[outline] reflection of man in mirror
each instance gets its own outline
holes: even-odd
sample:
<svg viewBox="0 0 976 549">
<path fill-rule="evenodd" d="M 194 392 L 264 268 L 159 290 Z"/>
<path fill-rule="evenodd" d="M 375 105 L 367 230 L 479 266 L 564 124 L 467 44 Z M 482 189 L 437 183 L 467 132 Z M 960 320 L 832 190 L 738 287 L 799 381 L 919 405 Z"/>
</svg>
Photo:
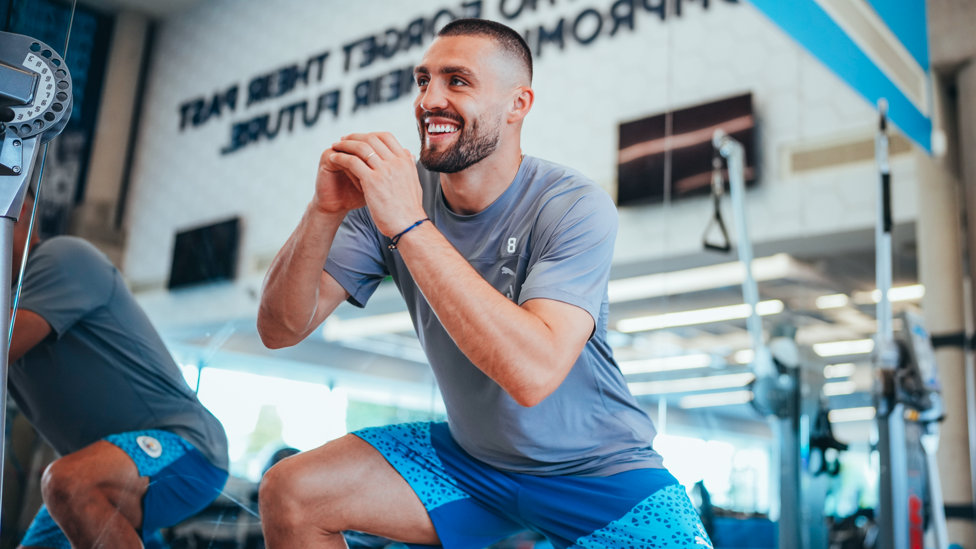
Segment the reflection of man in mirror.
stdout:
<svg viewBox="0 0 976 549">
<path fill-rule="evenodd" d="M 109 260 L 89 243 L 73 237 L 57 237 L 42 242 L 32 237 L 22 295 L 10 349 L 10 392 L 27 419 L 62 457 L 49 465 L 42 478 L 43 505 L 20 545 L 57 549 L 105 547 L 140 548 L 162 527 L 170 526 L 202 509 L 218 496 L 228 476 L 227 439 L 220 422 L 201 405 L 150 322 Z M 19 266 L 25 250 L 32 198 L 28 197 L 14 232 L 13 266 Z"/>
<path fill-rule="evenodd" d="M 343 547 L 342 530 L 359 530 L 414 544 L 477 549 L 528 528 L 542 533 L 557 547 L 711 546 L 685 491 L 663 467 L 661 457 L 651 448 L 654 426 L 632 396 L 606 342 L 608 308 L 607 287 L 617 225 L 615 206 L 605 192 L 577 171 L 520 153 L 520 130 L 534 100 L 531 53 L 519 34 L 496 22 L 470 19 L 451 22 L 438 33 L 415 72 L 418 90 L 414 108 L 421 140 L 419 164 L 389 133 L 347 135 L 321 156 L 314 196 L 299 225 L 274 262 L 267 277 L 258 320 L 259 333 L 270 348 L 294 345 L 313 332 L 344 299 L 362 307 L 382 280 L 391 274 L 404 299 L 444 397 L 448 423 L 416 423 L 365 429 L 279 463 L 265 477 L 259 501 L 268 548 Z"/>
</svg>

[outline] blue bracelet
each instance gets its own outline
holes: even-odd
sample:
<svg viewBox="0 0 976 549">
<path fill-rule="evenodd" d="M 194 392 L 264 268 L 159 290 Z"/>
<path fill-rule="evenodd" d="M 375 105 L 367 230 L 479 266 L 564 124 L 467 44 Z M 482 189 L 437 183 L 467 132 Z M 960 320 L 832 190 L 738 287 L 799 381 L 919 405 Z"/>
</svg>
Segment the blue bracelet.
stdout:
<svg viewBox="0 0 976 549">
<path fill-rule="evenodd" d="M 396 235 L 391 238 L 392 243 L 387 247 L 391 250 L 397 249 L 397 245 L 401 238 L 408 232 L 420 225 L 426 221 L 429 221 L 429 218 L 425 218 L 419 221 L 418 221 L 400 233 Z"/>
</svg>

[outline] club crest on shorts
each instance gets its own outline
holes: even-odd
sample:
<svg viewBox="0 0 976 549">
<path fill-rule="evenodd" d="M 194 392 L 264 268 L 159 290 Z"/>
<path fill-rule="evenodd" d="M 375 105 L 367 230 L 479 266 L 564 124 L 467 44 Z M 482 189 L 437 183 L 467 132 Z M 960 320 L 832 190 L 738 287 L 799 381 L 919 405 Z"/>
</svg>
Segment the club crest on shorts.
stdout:
<svg viewBox="0 0 976 549">
<path fill-rule="evenodd" d="M 152 458 L 159 458 L 162 454 L 163 449 L 161 443 L 156 438 L 148 436 L 140 436 L 136 438 L 137 445 L 148 455 Z"/>
</svg>

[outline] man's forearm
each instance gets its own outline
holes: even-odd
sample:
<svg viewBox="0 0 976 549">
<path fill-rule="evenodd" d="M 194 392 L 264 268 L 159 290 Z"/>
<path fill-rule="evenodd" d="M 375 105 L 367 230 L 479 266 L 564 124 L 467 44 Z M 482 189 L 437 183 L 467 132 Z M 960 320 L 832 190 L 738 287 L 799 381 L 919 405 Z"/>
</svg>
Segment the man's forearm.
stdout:
<svg viewBox="0 0 976 549">
<path fill-rule="evenodd" d="M 559 347 L 556 335 L 540 318 L 509 300 L 483 279 L 432 224 L 425 223 L 404 236 L 398 245 L 398 249 L 413 277 L 442 324 L 466 356 L 522 405 L 533 405 L 543 398 L 560 383 L 568 370 L 562 363 L 577 358 Z"/>
<path fill-rule="evenodd" d="M 280 346 L 292 345 L 303 339 L 314 326 L 318 311 L 320 285 L 323 269 L 335 236 L 345 214 L 326 214 L 309 205 L 298 226 L 273 261 L 265 278 L 258 318 L 258 330 L 265 343 Z"/>
</svg>

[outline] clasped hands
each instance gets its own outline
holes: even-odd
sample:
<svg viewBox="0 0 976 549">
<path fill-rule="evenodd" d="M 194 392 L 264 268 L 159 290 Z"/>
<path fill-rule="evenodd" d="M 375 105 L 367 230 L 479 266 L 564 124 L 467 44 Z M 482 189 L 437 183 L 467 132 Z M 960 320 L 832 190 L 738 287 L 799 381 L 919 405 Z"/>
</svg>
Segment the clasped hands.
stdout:
<svg viewBox="0 0 976 549">
<path fill-rule="evenodd" d="M 377 229 L 389 238 L 398 234 L 419 220 L 427 217 L 422 206 L 422 191 L 413 155 L 402 147 L 390 133 L 382 132 L 369 134 L 358 133 L 345 136 L 322 154 L 316 186 L 315 204 L 323 211 L 330 213 L 342 213 L 367 204 Z"/>
</svg>

